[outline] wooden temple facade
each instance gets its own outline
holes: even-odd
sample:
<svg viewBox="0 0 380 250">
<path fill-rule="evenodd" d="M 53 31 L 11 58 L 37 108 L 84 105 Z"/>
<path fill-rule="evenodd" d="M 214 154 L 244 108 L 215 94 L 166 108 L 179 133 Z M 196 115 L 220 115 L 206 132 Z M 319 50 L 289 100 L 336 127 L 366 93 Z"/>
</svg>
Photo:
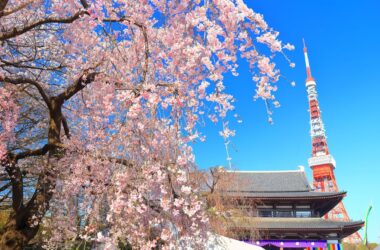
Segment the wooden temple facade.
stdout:
<svg viewBox="0 0 380 250">
<path fill-rule="evenodd" d="M 317 192 L 312 189 L 303 169 L 295 171 L 270 171 L 266 172 L 236 171 L 227 171 L 224 176 L 230 180 L 229 184 L 224 186 L 220 193 L 227 200 L 239 200 L 241 205 L 240 209 L 244 209 L 248 212 L 243 216 L 233 216 L 228 230 L 232 231 L 237 239 L 269 249 L 297 249 L 302 248 L 339 249 L 342 239 L 356 232 L 364 225 L 364 221 L 349 221 L 325 219 L 324 216 L 340 202 L 346 196 L 346 192 Z M 259 231 L 259 235 L 252 239 L 253 230 Z"/>
</svg>

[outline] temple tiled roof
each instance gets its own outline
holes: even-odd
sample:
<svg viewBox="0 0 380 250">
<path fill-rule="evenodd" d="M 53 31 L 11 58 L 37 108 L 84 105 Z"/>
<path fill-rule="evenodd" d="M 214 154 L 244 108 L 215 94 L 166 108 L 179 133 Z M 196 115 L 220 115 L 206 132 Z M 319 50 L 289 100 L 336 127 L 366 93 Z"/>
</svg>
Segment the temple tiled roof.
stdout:
<svg viewBox="0 0 380 250">
<path fill-rule="evenodd" d="M 347 192 L 319 192 L 313 191 L 303 170 L 298 170 L 294 171 L 227 171 L 225 174 L 231 183 L 227 187 L 221 188 L 225 195 L 232 196 L 237 195 L 246 197 L 269 198 L 292 198 L 311 197 L 315 198 L 338 197 L 344 196 Z"/>
<path fill-rule="evenodd" d="M 305 192 L 312 191 L 304 171 L 300 170 L 295 171 L 229 171 L 225 174 L 232 176 L 231 177 L 238 185 L 233 185 L 229 187 L 229 191 L 252 192 Z"/>
<path fill-rule="evenodd" d="M 235 196 L 251 198 L 268 199 L 287 199 L 291 198 L 298 199 L 332 199 L 337 198 L 341 199 L 346 195 L 346 191 L 336 192 L 317 192 L 312 189 L 310 185 L 303 169 L 299 170 L 291 171 L 225 171 L 222 176 L 226 183 L 216 188 L 225 196 Z M 204 192 L 208 192 L 209 188 L 203 182 L 200 189 Z M 204 180 L 210 184 L 212 180 Z"/>
</svg>

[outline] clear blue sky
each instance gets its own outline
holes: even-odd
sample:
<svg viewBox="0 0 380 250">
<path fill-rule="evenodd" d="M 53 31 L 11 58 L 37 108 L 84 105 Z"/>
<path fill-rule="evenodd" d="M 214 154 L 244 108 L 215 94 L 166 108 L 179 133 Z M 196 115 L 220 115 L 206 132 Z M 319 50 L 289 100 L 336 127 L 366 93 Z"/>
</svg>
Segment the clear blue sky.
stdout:
<svg viewBox="0 0 380 250">
<path fill-rule="evenodd" d="M 238 134 L 232 139 L 232 162 L 235 167 L 242 170 L 294 170 L 300 165 L 304 165 L 311 181 L 311 172 L 306 162 L 311 152 L 311 146 L 309 134 L 309 121 L 307 97 L 304 83 L 306 76 L 302 48 L 302 37 L 307 41 L 312 73 L 316 80 L 322 116 L 327 132 L 329 149 L 337 162 L 336 173 L 339 188 L 349 193 L 343 201 L 350 216 L 354 220 L 363 219 L 368 205 L 372 202 L 374 208 L 370 217 L 369 230 L 369 242 L 380 242 L 380 162 L 380 97 L 380 0 L 358 1 L 320 1 L 244 0 L 256 11 L 263 14 L 270 26 L 280 31 L 280 38 L 295 45 L 297 50 L 287 54 L 296 64 L 296 69 L 290 69 L 282 58 L 278 57 L 277 61 L 283 75 L 296 82 L 295 88 L 282 79 L 279 84 L 279 90 L 276 95 L 281 104 L 280 108 L 274 110 L 274 125 L 268 124 L 263 101 L 252 102 L 254 87 L 249 75 L 247 65 L 242 63 L 239 69 L 239 77 L 227 77 L 227 90 L 236 96 L 236 110 L 244 122 L 232 124 Z M 194 145 L 197 164 L 202 168 L 218 165 L 227 165 L 223 139 L 217 135 L 222 125 L 210 125 L 204 129 L 208 141 Z"/>
</svg>

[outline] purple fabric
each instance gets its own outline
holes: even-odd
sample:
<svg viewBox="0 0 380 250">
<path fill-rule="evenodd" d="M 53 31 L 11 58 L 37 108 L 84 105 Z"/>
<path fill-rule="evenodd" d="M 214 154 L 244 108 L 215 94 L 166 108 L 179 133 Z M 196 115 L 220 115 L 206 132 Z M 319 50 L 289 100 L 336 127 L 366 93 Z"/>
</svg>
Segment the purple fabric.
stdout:
<svg viewBox="0 0 380 250">
<path fill-rule="evenodd" d="M 319 247 L 320 248 L 327 248 L 327 244 L 326 241 L 306 241 L 286 240 L 282 241 L 278 240 L 274 241 L 263 240 L 260 240 L 256 241 L 244 241 L 246 242 L 255 245 L 259 246 L 272 245 L 277 247 L 290 248 L 305 248 L 310 247 L 315 248 Z"/>
</svg>

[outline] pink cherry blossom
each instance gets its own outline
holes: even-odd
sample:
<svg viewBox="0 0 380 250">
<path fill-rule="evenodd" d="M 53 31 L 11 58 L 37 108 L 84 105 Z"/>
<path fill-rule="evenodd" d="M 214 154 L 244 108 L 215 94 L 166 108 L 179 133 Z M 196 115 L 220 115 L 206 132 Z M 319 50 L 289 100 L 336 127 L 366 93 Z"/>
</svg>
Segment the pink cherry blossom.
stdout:
<svg viewBox="0 0 380 250">
<path fill-rule="evenodd" d="M 145 0 L 107 0 L 33 1 L 6 1 L 0 8 L 0 160 L 9 180 L 15 173 L 25 173 L 34 180 L 22 199 L 16 199 L 24 194 L 23 190 L 11 189 L 12 214 L 24 218 L 17 227 L 13 217 L 9 216 L 5 231 L 19 232 L 20 237 L 14 240 L 25 245 L 25 239 L 31 240 L 41 228 L 45 249 L 76 248 L 81 241 L 90 242 L 94 248 L 115 249 L 118 244 L 125 243 L 137 249 L 149 249 L 160 246 L 164 249 L 177 249 L 186 242 L 189 248 L 197 249 L 204 245 L 209 228 L 207 215 L 198 188 L 188 177 L 196 170 L 192 142 L 205 141 L 201 126 L 209 119 L 223 128 L 220 134 L 225 140 L 236 133 L 227 124 L 236 99 L 227 91 L 239 82 L 227 86 L 224 80 L 225 74 L 237 75 L 238 63 L 241 58 L 249 64 L 257 91 L 251 94 L 266 101 L 275 101 L 274 93 L 280 74 L 274 62 L 275 54 L 285 55 L 283 49 L 295 49 L 279 40 L 279 33 L 270 28 L 262 15 L 249 8 L 242 0 L 179 1 Z M 23 186 L 25 180 L 12 178 L 16 184 Z M 263 43 L 264 50 L 257 50 L 257 43 Z M 29 209 L 30 215 L 22 209 Z"/>
</svg>

